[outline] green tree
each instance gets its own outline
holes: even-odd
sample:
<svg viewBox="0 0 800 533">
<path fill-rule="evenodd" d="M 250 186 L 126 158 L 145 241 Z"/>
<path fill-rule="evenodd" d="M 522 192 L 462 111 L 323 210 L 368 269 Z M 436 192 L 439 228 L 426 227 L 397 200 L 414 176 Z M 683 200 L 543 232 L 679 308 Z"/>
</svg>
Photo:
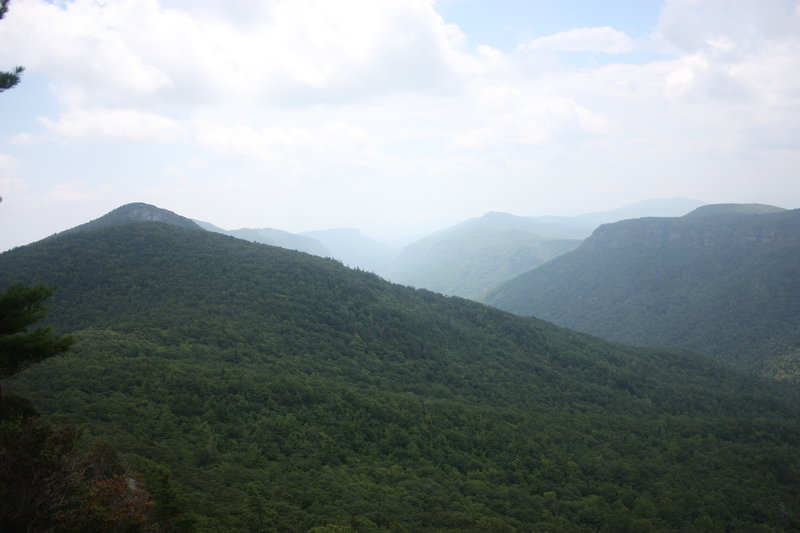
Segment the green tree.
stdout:
<svg viewBox="0 0 800 533">
<path fill-rule="evenodd" d="M 53 294 L 54 288 L 42 284 L 26 285 L 18 282 L 0 294 L 0 379 L 4 379 L 12 376 L 34 364 L 52 356 L 65 352 L 75 341 L 73 337 L 68 335 L 57 336 L 48 324 L 29 329 L 29 327 L 45 317 L 47 308 L 42 303 Z M 1 386 L 0 388 L 0 402 L 3 398 Z"/>
<path fill-rule="evenodd" d="M 24 67 L 20 66 L 17 66 L 9 72 L 0 72 L 0 93 L 17 85 L 20 80 L 20 75 L 24 72 Z M 7 11 L 10 0 L 0 0 L 0 19 L 2 19 Z"/>
</svg>

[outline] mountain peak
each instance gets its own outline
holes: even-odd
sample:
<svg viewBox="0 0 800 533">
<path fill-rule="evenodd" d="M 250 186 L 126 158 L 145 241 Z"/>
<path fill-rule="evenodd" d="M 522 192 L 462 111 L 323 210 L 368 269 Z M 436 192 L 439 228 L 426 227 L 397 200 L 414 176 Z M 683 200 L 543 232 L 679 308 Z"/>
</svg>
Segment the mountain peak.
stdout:
<svg viewBox="0 0 800 533">
<path fill-rule="evenodd" d="M 98 218 L 67 231 L 79 231 L 94 230 L 117 225 L 146 222 L 158 222 L 174 226 L 195 229 L 201 229 L 199 225 L 189 219 L 170 211 L 153 205 L 140 202 L 136 202 L 123 205 Z"/>
</svg>

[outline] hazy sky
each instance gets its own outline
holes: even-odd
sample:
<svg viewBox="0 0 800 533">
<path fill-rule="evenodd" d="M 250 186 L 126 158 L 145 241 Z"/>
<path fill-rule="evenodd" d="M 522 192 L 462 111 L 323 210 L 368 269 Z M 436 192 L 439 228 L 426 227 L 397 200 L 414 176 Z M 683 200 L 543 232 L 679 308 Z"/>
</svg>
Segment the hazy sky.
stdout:
<svg viewBox="0 0 800 533">
<path fill-rule="evenodd" d="M 683 196 L 710 202 L 762 202 L 796 209 L 800 201 L 800 0 L 703 1 L 591 0 L 12 0 L 8 14 L 0 23 L 0 71 L 24 64 L 26 71 L 20 85 L 0 95 L 0 250 L 32 241 L 99 216 L 123 203 L 143 201 L 226 228 L 271 227 L 294 231 L 356 226 L 368 234 L 435 230 L 495 209 L 521 215 L 572 214 L 609 209 L 647 198 Z"/>
</svg>

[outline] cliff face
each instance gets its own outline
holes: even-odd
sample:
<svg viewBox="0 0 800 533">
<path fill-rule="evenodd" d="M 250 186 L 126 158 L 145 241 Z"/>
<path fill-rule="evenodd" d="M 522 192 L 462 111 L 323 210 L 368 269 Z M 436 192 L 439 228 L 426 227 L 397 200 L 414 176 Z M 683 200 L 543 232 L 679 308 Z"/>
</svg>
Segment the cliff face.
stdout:
<svg viewBox="0 0 800 533">
<path fill-rule="evenodd" d="M 601 226 L 584 242 L 583 247 L 598 249 L 652 248 L 754 246 L 779 244 L 800 245 L 800 210 L 785 210 L 762 213 L 743 214 L 721 210 L 717 212 L 712 210 L 707 214 L 693 212 L 681 218 L 650 218 L 630 220 Z"/>
</svg>

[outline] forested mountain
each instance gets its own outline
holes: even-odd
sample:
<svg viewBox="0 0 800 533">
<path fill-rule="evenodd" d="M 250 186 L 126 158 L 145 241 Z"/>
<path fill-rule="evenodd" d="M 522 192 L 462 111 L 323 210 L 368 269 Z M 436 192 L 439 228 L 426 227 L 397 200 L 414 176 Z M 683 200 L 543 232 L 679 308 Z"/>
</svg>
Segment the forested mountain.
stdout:
<svg viewBox="0 0 800 533">
<path fill-rule="evenodd" d="M 210 223 L 201 221 L 194 221 L 201 227 L 206 230 L 231 236 L 247 241 L 260 243 L 308 253 L 323 257 L 329 256 L 330 253 L 324 245 L 319 241 L 311 237 L 295 234 L 282 230 L 271 228 L 243 228 L 232 230 L 226 230 L 218 227 Z"/>
<path fill-rule="evenodd" d="M 528 217 L 520 217 L 504 213 L 488 213 L 482 217 L 468 220 L 452 227 L 433 234 L 404 248 L 398 256 L 377 272 L 391 281 L 473 299 L 478 297 L 488 290 L 513 277 L 576 247 L 581 242 L 573 237 L 579 232 L 570 227 L 557 223 L 544 223 Z"/>
<path fill-rule="evenodd" d="M 465 300 L 398 286 L 330 260 L 195 229 L 144 221 L 62 234 L 0 254 L 0 289 L 18 281 L 57 284 L 48 319 L 59 332 L 73 332 L 78 342 L 69 354 L 44 361 L 3 386 L 29 398 L 53 421 L 80 423 L 124 452 L 127 466 L 142 473 L 145 487 L 153 489 L 158 511 L 182 518 L 174 523 L 201 531 L 475 531 L 697 531 L 776 532 L 800 530 L 800 429 L 797 387 L 750 377 L 693 352 L 626 347 Z"/>
<path fill-rule="evenodd" d="M 778 377 L 800 376 L 800 211 L 758 205 L 713 205 L 702 207 L 683 217 L 637 219 L 601 226 L 581 247 L 513 280 L 496 289 L 485 299 L 487 303 L 520 314 L 537 316 L 571 328 L 623 342 L 642 345 L 672 345 L 701 350 L 746 369 L 754 369 Z"/>
</svg>

